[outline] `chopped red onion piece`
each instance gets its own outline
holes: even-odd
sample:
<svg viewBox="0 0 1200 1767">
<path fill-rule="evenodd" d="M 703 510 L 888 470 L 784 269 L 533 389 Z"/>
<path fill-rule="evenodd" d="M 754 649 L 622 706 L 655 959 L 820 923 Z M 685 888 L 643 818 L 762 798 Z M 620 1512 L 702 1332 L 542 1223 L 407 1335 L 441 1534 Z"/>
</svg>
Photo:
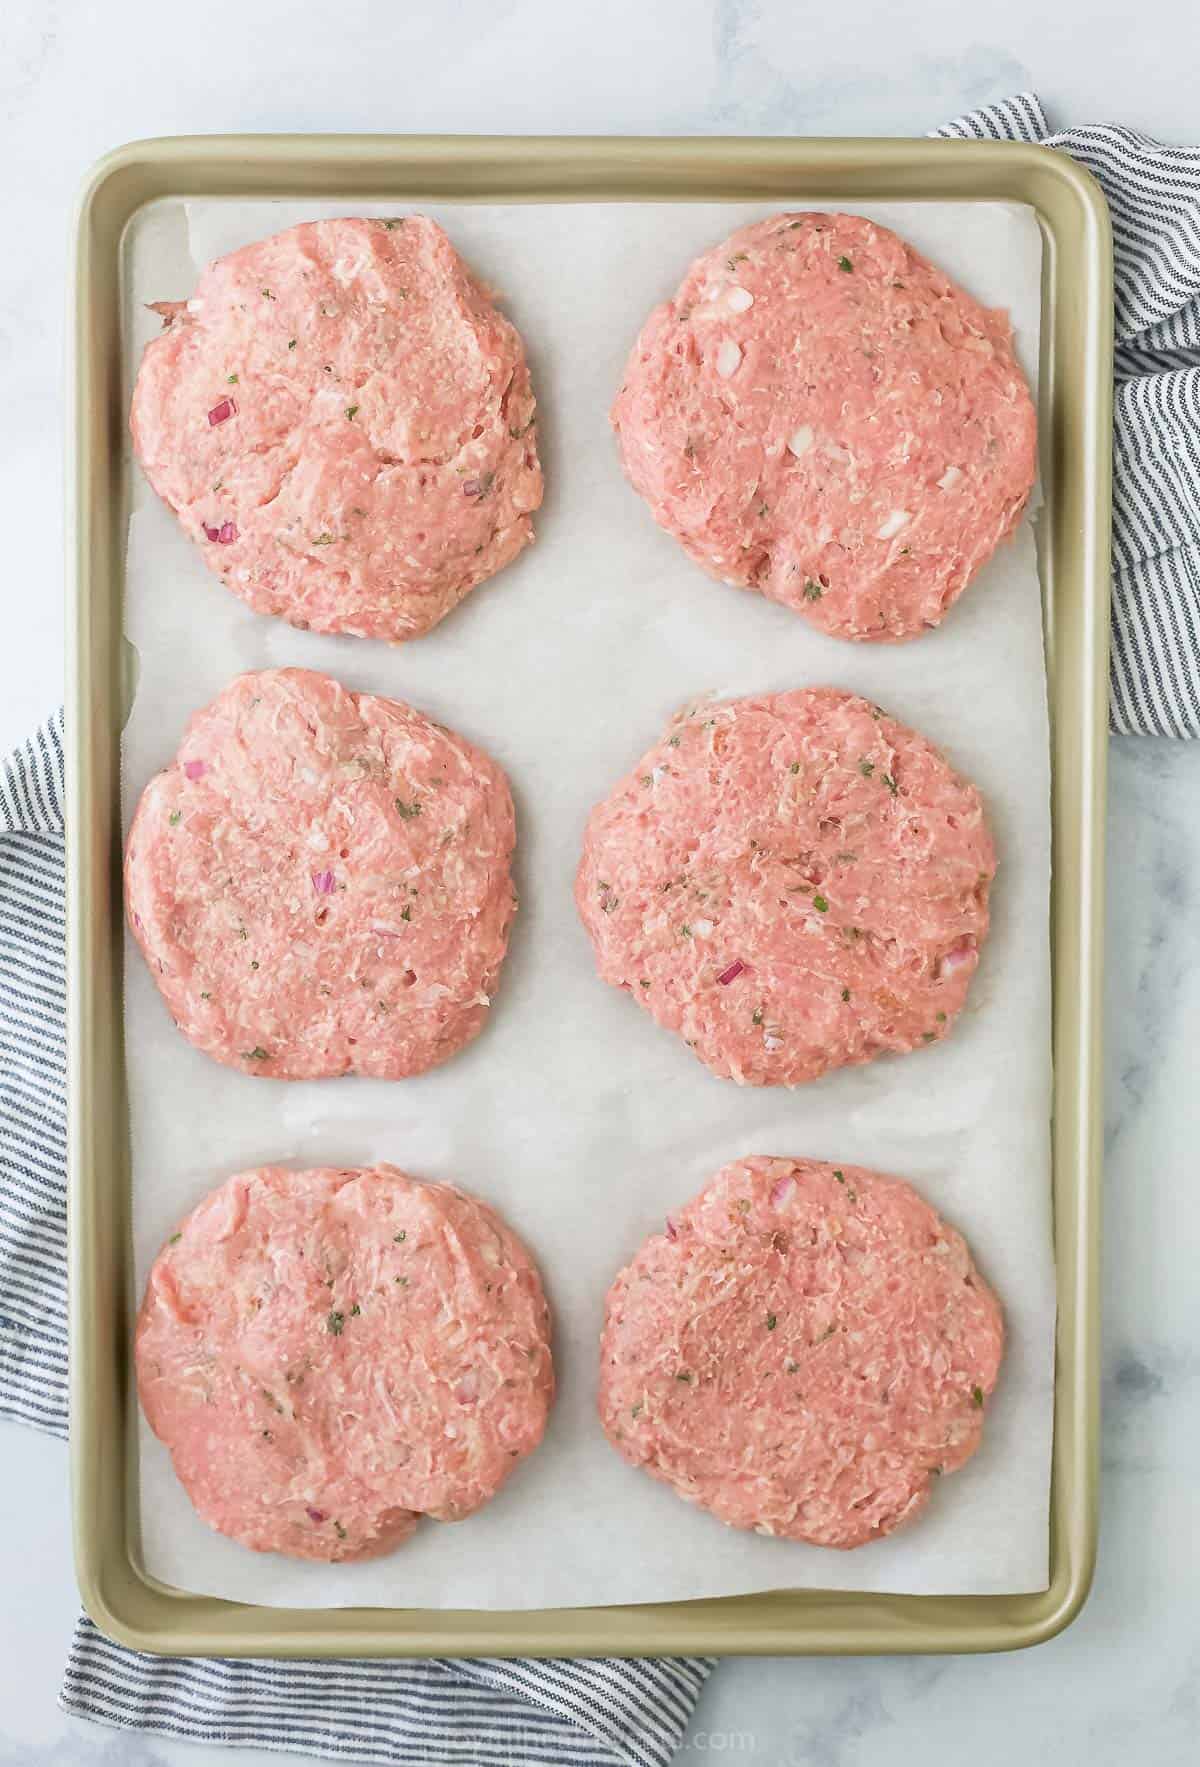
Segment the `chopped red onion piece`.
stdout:
<svg viewBox="0 0 1200 1767">
<path fill-rule="evenodd" d="M 218 542 L 221 528 L 204 523 L 203 530 L 207 539 L 211 542 Z"/>
<path fill-rule="evenodd" d="M 463 494 L 467 496 L 479 496 L 482 490 L 482 485 L 480 480 L 476 479 L 468 479 L 463 482 Z"/>
<path fill-rule="evenodd" d="M 188 780 L 194 781 L 200 779 L 206 773 L 206 764 L 201 760 L 190 760 L 184 763 L 184 773 Z"/>
<path fill-rule="evenodd" d="M 678 1230 L 673 1220 L 667 1216 L 665 1225 L 666 1237 L 671 1241 L 675 1241 L 678 1237 Z"/>
<path fill-rule="evenodd" d="M 770 1191 L 770 1199 L 773 1206 L 780 1207 L 790 1198 L 796 1187 L 795 1177 L 789 1174 L 781 1177 L 774 1182 Z"/>
<path fill-rule="evenodd" d="M 320 895 L 327 895 L 333 893 L 335 886 L 335 880 L 333 870 L 325 870 L 318 873 L 311 874 L 311 880 L 314 890 Z"/>
<path fill-rule="evenodd" d="M 317 1524 L 323 1523 L 327 1519 L 326 1512 L 311 1506 L 306 1506 L 306 1514 L 311 1521 Z"/>
<path fill-rule="evenodd" d="M 238 531 L 236 525 L 231 519 L 222 524 L 216 536 L 219 543 L 224 545 L 234 542 L 238 537 Z"/>
<path fill-rule="evenodd" d="M 210 427 L 215 427 L 224 422 L 234 415 L 237 408 L 235 402 L 228 396 L 208 411 L 208 420 Z"/>
<path fill-rule="evenodd" d="M 717 980 L 720 985 L 727 986 L 744 973 L 747 967 L 743 961 L 739 959 L 732 963 L 718 975 Z"/>
<path fill-rule="evenodd" d="M 964 939 L 940 958 L 936 972 L 937 979 L 944 979 L 971 965 L 975 957 L 975 945 L 968 939 Z"/>
</svg>

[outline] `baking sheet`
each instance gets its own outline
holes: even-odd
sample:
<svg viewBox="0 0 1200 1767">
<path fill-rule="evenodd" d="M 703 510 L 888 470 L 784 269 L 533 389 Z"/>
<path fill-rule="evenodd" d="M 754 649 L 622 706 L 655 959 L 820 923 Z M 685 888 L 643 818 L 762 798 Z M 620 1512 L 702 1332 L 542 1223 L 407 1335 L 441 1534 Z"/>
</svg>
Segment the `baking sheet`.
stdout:
<svg viewBox="0 0 1200 1767">
<path fill-rule="evenodd" d="M 1050 1211 L 1049 769 L 1040 600 L 1029 521 L 939 630 L 904 648 L 849 646 L 821 636 L 785 610 L 707 580 L 658 529 L 621 478 L 605 415 L 639 324 L 697 252 L 766 208 L 747 204 L 424 207 L 504 298 L 531 351 L 547 490 L 535 548 L 425 639 L 401 651 L 358 639 L 319 638 L 252 615 L 215 581 L 134 470 L 125 627 L 138 656 L 138 687 L 123 746 L 125 822 L 148 775 L 171 758 L 186 718 L 241 669 L 291 664 L 327 669 L 353 688 L 402 696 L 486 746 L 509 771 L 518 808 L 520 914 L 496 1007 L 483 1037 L 440 1071 L 396 1085 L 356 1079 L 296 1086 L 256 1081 L 216 1066 L 175 1034 L 142 960 L 127 941 L 126 1002 L 138 1283 L 175 1220 L 228 1172 L 267 1161 L 355 1164 L 387 1159 L 423 1176 L 457 1180 L 499 1206 L 538 1254 L 555 1312 L 560 1395 L 544 1445 L 484 1512 L 455 1527 L 428 1524 L 395 1556 L 363 1566 L 319 1567 L 249 1554 L 199 1522 L 144 1424 L 140 1445 L 142 1544 L 147 1571 L 185 1590 L 271 1604 L 526 1608 L 690 1598 L 791 1586 L 935 1593 L 1013 1593 L 1046 1587 L 1055 1310 Z M 827 682 L 862 692 L 931 736 L 984 791 L 1000 856 L 992 929 L 967 1011 L 947 1044 L 782 1093 L 741 1090 L 714 1078 L 624 997 L 598 983 L 570 894 L 586 812 L 687 700 Z M 913 1529 L 849 1555 L 731 1532 L 623 1463 L 604 1442 L 594 1415 L 597 1338 L 606 1284 L 644 1236 L 724 1161 L 749 1152 L 811 1155 L 876 1166 L 908 1176 L 962 1230 L 1005 1305 L 1010 1347 L 980 1454 L 940 1488 Z M 388 206 L 166 201 L 141 212 L 126 243 L 126 378 L 157 322 L 141 303 L 187 296 L 208 257 L 318 214 L 403 211 L 400 193 Z M 987 302 L 1010 308 L 1026 373 L 1037 376 L 1041 240 L 1032 212 L 1016 205 L 869 205 Z"/>
</svg>

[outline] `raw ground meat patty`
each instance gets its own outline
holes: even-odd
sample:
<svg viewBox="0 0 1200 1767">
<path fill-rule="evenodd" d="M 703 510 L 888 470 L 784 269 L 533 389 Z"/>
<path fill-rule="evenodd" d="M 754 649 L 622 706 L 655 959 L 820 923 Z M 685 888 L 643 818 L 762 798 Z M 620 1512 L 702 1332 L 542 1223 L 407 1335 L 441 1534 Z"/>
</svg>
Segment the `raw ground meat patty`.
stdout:
<svg viewBox="0 0 1200 1767">
<path fill-rule="evenodd" d="M 1014 358 L 1007 315 L 981 307 L 892 232 L 862 217 L 842 214 L 781 214 L 745 227 L 694 263 L 675 297 L 652 313 L 634 347 L 612 415 L 626 472 L 658 521 L 709 573 L 797 609 L 828 634 L 851 639 L 905 639 L 936 625 L 1020 517 L 1036 476 L 1036 417 L 1030 394 Z"/>
<path fill-rule="evenodd" d="M 149 1425 L 170 1451 L 176 1473 L 203 1521 L 249 1547 L 307 1559 L 356 1560 L 385 1553 L 411 1536 L 421 1515 L 457 1521 L 484 1505 L 541 1438 L 554 1391 L 547 1307 L 537 1269 L 522 1243 L 483 1203 L 448 1185 L 420 1182 L 387 1165 L 367 1170 L 262 1168 L 233 1177 L 206 1198 L 164 1245 L 151 1271 L 137 1326 L 135 1352 L 139 1397 Z"/>
<path fill-rule="evenodd" d="M 183 1034 L 212 1057 L 254 1075 L 299 1080 L 355 1072 L 393 1080 L 417 1074 L 447 1059 L 481 1030 L 498 979 L 516 906 L 510 875 L 515 816 L 505 775 L 482 751 L 398 701 L 352 693 L 322 674 L 287 668 L 242 675 L 191 721 L 175 761 L 149 782 L 134 817 L 125 854 L 126 901 L 131 925 L 165 1001 Z"/>
<path fill-rule="evenodd" d="M 935 1476 L 958 1469 L 979 1447 L 985 1399 L 995 1385 L 1004 1345 L 1001 1309 L 975 1269 L 965 1244 L 904 1181 L 860 1169 L 800 1160 L 751 1158 L 727 1166 L 620 1272 L 609 1293 L 601 1350 L 600 1414 L 617 1452 L 732 1526 L 831 1547 L 852 1548 L 889 1533 L 921 1511 Z"/>
<path fill-rule="evenodd" d="M 743 1085 L 796 1085 L 840 1066 L 918 1047 L 944 1038 L 962 1007 L 988 925 L 988 894 L 996 861 L 979 796 L 924 738 L 853 694 L 823 687 L 703 706 L 681 719 L 590 814 L 576 886 L 578 910 L 592 939 L 602 980 L 627 990 L 659 1023 L 680 1034 L 715 1073 Z"/>
<path fill-rule="evenodd" d="M 191 301 L 159 304 L 168 329 L 145 349 L 130 414 L 134 449 L 148 478 L 225 584 L 258 612 L 278 615 L 300 627 L 402 641 L 428 632 L 472 589 L 514 558 L 533 538 L 530 514 L 541 502 L 542 482 L 534 431 L 534 402 L 522 340 L 432 220 L 413 216 L 392 220 L 339 219 L 305 224 L 243 248 L 207 267 Z"/>
</svg>

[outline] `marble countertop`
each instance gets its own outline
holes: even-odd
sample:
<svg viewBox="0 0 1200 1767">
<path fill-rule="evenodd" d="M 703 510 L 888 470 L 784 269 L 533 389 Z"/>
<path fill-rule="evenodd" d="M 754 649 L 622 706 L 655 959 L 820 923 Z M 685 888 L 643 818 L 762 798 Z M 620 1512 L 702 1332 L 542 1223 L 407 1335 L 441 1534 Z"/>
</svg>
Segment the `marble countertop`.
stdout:
<svg viewBox="0 0 1200 1767">
<path fill-rule="evenodd" d="M 1015 0 L 989 13 L 948 0 L 811 9 L 776 0 L 609 0 L 602 9 L 542 0 L 436 0 L 394 7 L 383 0 L 210 0 L 199 14 L 142 0 L 9 0 L 0 15 L 0 161 L 7 239 L 0 261 L 0 352 L 10 417 L 0 429 L 9 638 L 0 652 L 0 750 L 18 740 L 61 696 L 61 408 L 67 217 L 85 168 L 108 147 L 135 136 L 228 130 L 916 133 L 969 106 L 1026 86 L 1040 91 L 1054 121 L 1122 120 L 1180 142 L 1200 135 L 1190 71 L 1200 42 L 1195 0 L 1147 0 L 1132 32 L 1128 6 L 1115 0 Z M 1190 1037 L 1200 1006 L 1200 746 L 1117 739 L 1111 751 L 1102 1544 L 1093 1597 L 1072 1629 L 1034 1652 L 984 1658 L 731 1661 L 720 1665 L 700 1703 L 685 1753 L 748 1759 L 764 1767 L 1007 1766 L 1013 1758 L 1052 1756 L 1061 1767 L 1192 1767 L 1200 1757 L 1200 1288 L 1200 1213 L 1190 1194 L 1200 1112 Z M 64 1718 L 54 1702 L 77 1602 L 70 1560 L 65 1453 L 61 1444 L 0 1425 L 0 1511 L 8 1525 L 0 1562 L 0 1767 L 266 1767 L 266 1754 L 145 1741 Z"/>
</svg>

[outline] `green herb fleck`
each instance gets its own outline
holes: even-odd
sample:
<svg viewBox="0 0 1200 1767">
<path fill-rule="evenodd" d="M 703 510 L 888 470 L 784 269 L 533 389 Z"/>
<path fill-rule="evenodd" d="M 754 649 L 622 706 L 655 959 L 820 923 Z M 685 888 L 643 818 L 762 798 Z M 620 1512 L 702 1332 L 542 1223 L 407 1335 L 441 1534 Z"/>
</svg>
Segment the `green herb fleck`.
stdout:
<svg viewBox="0 0 1200 1767">
<path fill-rule="evenodd" d="M 382 224 L 385 230 L 391 231 L 404 225 L 404 217 L 398 218 L 390 218 L 382 220 Z"/>
<path fill-rule="evenodd" d="M 237 373 L 231 373 L 227 378 L 227 384 L 236 385 L 239 381 L 239 377 Z"/>
<path fill-rule="evenodd" d="M 294 338 L 289 341 L 287 347 L 289 351 L 296 349 L 297 340 Z"/>
<path fill-rule="evenodd" d="M 173 1245 L 179 1242 L 182 1237 L 181 1231 L 172 1235 L 169 1240 L 168 1243 Z"/>
<path fill-rule="evenodd" d="M 250 1060 L 263 1060 L 268 1059 L 268 1052 L 261 1046 L 256 1046 L 250 1051 L 246 1052 L 242 1052 L 243 1059 Z"/>
<path fill-rule="evenodd" d="M 406 1239 L 406 1230 L 400 1230 L 394 1237 L 394 1243 L 403 1243 Z"/>
<path fill-rule="evenodd" d="M 864 758 L 859 761 L 859 770 L 864 778 L 870 778 L 875 770 L 875 764 L 869 760 Z"/>
<path fill-rule="evenodd" d="M 509 426 L 510 437 L 514 439 L 520 439 L 533 427 L 534 419 L 532 416 L 523 426 Z"/>
<path fill-rule="evenodd" d="M 735 254 L 727 259 L 727 267 L 732 271 L 739 262 L 748 261 L 748 253 L 743 251 Z"/>
<path fill-rule="evenodd" d="M 353 421 L 360 407 L 357 403 L 346 408 L 346 415 L 347 419 Z"/>
<path fill-rule="evenodd" d="M 640 987 L 645 990 L 649 989 L 651 985 L 649 979 L 641 979 L 639 983 Z"/>
<path fill-rule="evenodd" d="M 328 531 L 324 531 L 311 542 L 315 546 L 323 546 L 335 543 L 335 536 Z"/>
<path fill-rule="evenodd" d="M 652 774 L 646 774 L 641 776 L 640 777 L 640 782 L 643 787 L 650 787 L 653 782 Z"/>
<path fill-rule="evenodd" d="M 356 1317 L 361 1315 L 361 1306 L 356 1302 L 351 1309 L 351 1317 Z"/>
<path fill-rule="evenodd" d="M 773 1313 L 768 1313 L 766 1317 L 766 1327 L 768 1331 L 775 1331 L 777 1324 L 777 1316 Z"/>
<path fill-rule="evenodd" d="M 421 813 L 421 803 L 416 800 L 406 802 L 397 797 L 394 801 L 395 808 L 401 819 L 407 821 L 418 817 Z"/>
<path fill-rule="evenodd" d="M 790 765 L 789 770 L 792 775 L 798 775 L 800 771 L 800 763 L 797 761 L 793 761 Z"/>
<path fill-rule="evenodd" d="M 343 1525 L 338 1521 L 334 1521 L 333 1526 L 338 1538 L 344 1541 L 347 1537 L 347 1532 Z"/>
<path fill-rule="evenodd" d="M 411 922 L 411 906 L 407 904 L 401 912 L 400 918 L 405 922 Z"/>
<path fill-rule="evenodd" d="M 256 971 L 260 968 L 258 960 L 252 960 L 250 964 L 250 968 L 252 971 Z"/>
<path fill-rule="evenodd" d="M 936 1040 L 935 1033 L 928 1031 L 924 1031 L 922 1034 L 922 1041 L 928 1043 Z"/>
<path fill-rule="evenodd" d="M 984 1393 L 980 1386 L 976 1385 L 972 1387 L 971 1393 L 972 1401 L 977 1408 L 982 1408 L 984 1404 Z"/>
<path fill-rule="evenodd" d="M 850 998 L 850 990 L 847 988 L 843 988 L 841 992 L 841 998 L 844 1003 L 849 1002 Z"/>
<path fill-rule="evenodd" d="M 677 1372 L 675 1378 L 677 1382 L 686 1383 L 690 1383 L 691 1376 L 689 1371 L 684 1370 Z"/>
<path fill-rule="evenodd" d="M 756 1026 L 762 1026 L 764 1016 L 762 1009 L 757 1008 L 752 1015 L 752 1024 Z"/>
<path fill-rule="evenodd" d="M 823 594 L 822 586 L 814 580 L 808 579 L 803 586 L 803 593 L 804 599 L 810 602 L 815 602 L 821 599 Z"/>
<path fill-rule="evenodd" d="M 644 1408 L 644 1403 L 638 1400 L 631 1408 L 631 1417 L 635 1419 L 641 1414 Z"/>
<path fill-rule="evenodd" d="M 939 1011 L 935 1016 L 938 1023 L 945 1023 L 947 1016 L 944 1011 Z"/>
<path fill-rule="evenodd" d="M 785 1372 L 790 1375 L 799 1372 L 799 1364 L 793 1360 L 790 1360 L 785 1363 Z"/>
<path fill-rule="evenodd" d="M 668 740 L 668 745 L 674 748 L 680 746 L 680 735 L 674 734 Z"/>
<path fill-rule="evenodd" d="M 175 810 L 169 817 L 169 822 L 170 826 L 174 826 L 178 825 L 181 819 L 181 811 Z"/>
<path fill-rule="evenodd" d="M 276 297 L 268 287 L 263 287 L 260 292 L 264 298 L 274 301 Z"/>
<path fill-rule="evenodd" d="M 823 914 L 827 912 L 829 908 L 829 904 L 827 900 L 823 895 L 815 894 L 812 899 L 814 908 L 819 912 Z"/>
<path fill-rule="evenodd" d="M 395 1283 L 401 1286 L 408 1286 L 409 1282 L 409 1277 L 397 1275 L 394 1279 Z"/>
<path fill-rule="evenodd" d="M 200 997 L 204 1000 L 211 1000 L 211 992 L 206 991 L 201 993 Z"/>
<path fill-rule="evenodd" d="M 843 255 L 838 259 L 838 268 L 843 272 L 851 272 L 853 268 L 852 262 L 848 257 Z"/>
<path fill-rule="evenodd" d="M 345 1316 L 341 1311 L 332 1311 L 328 1314 L 326 1323 L 328 1331 L 335 1336 L 340 1336 L 344 1330 Z"/>
<path fill-rule="evenodd" d="M 836 1181 L 843 1184 L 846 1182 L 844 1172 L 840 1169 L 834 1169 L 833 1174 Z"/>
<path fill-rule="evenodd" d="M 891 773 L 883 775 L 883 782 L 893 797 L 898 796 L 898 785 Z"/>
<path fill-rule="evenodd" d="M 690 924 L 686 923 L 683 923 L 680 928 L 681 936 L 689 938 L 692 937 L 692 930 Z"/>
</svg>

